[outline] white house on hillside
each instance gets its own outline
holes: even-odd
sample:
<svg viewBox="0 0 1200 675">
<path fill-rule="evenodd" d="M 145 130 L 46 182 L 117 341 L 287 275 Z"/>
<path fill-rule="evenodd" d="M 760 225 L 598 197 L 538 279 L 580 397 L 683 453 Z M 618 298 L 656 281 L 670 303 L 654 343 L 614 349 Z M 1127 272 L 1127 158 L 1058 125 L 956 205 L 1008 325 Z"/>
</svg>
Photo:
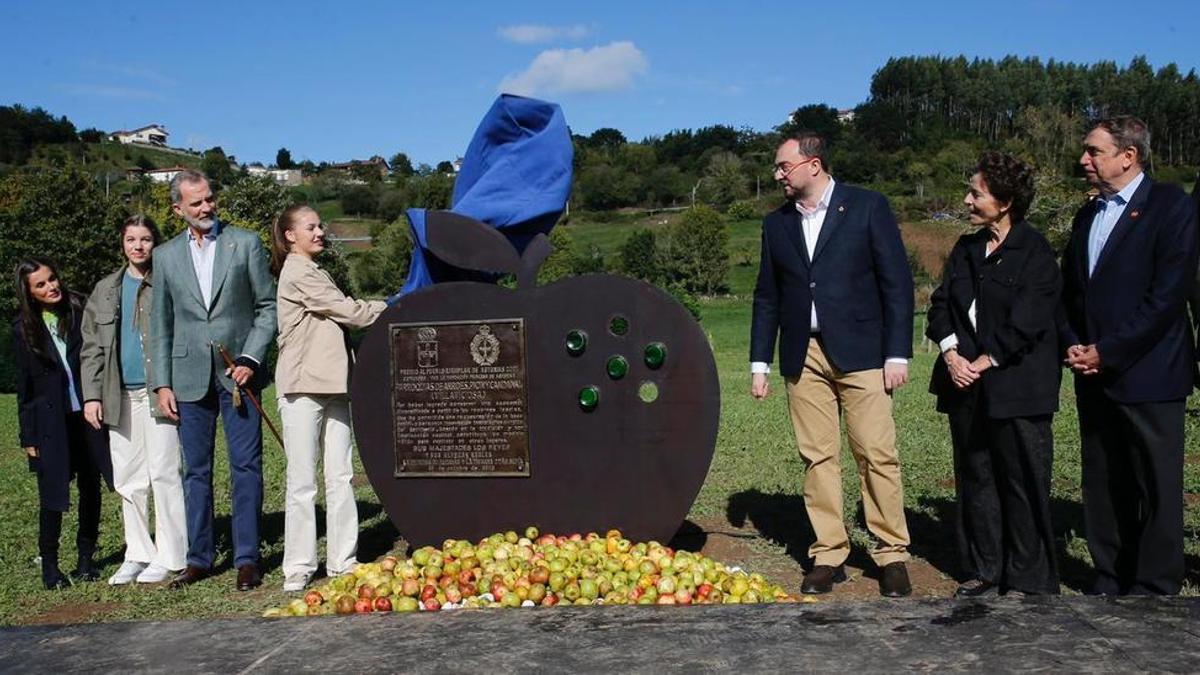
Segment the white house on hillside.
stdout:
<svg viewBox="0 0 1200 675">
<path fill-rule="evenodd" d="M 302 172 L 298 169 L 276 169 L 264 167 L 260 165 L 247 165 L 246 172 L 253 176 L 266 176 L 272 178 L 277 184 L 290 187 L 298 186 L 302 184 Z"/>
<path fill-rule="evenodd" d="M 151 125 L 130 131 L 115 131 L 110 136 L 111 139 L 125 144 L 134 143 L 138 143 L 166 147 L 169 133 L 162 125 Z"/>
<path fill-rule="evenodd" d="M 139 168 L 130 168 L 126 170 L 126 175 L 129 180 L 136 180 L 144 175 L 154 182 L 161 183 L 169 183 L 178 173 L 187 169 L 187 167 L 176 166 L 174 167 L 151 169 L 147 170 Z"/>
</svg>

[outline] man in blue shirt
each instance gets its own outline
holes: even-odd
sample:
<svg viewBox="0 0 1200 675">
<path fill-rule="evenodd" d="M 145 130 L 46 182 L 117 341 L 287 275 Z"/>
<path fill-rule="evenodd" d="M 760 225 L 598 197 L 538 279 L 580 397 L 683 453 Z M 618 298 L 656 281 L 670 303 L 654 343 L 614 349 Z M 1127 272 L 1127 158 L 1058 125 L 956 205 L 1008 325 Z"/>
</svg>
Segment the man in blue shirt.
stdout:
<svg viewBox="0 0 1200 675">
<path fill-rule="evenodd" d="M 1095 592 L 1102 594 L 1178 594 L 1184 575 L 1182 479 L 1185 401 L 1193 386 L 1194 343 L 1185 305 L 1195 282 L 1198 255 L 1197 224 L 1192 200 L 1177 186 L 1156 182 L 1142 171 L 1150 152 L 1150 133 L 1144 121 L 1124 115 L 1099 122 L 1086 136 L 1080 163 L 1090 183 L 1099 190 L 1099 197 L 1078 211 L 1063 259 L 1063 300 L 1066 322 L 1060 334 L 1066 347 L 1065 362 L 1074 371 L 1082 450 L 1082 488 L 1088 545 L 1096 571 Z"/>
</svg>

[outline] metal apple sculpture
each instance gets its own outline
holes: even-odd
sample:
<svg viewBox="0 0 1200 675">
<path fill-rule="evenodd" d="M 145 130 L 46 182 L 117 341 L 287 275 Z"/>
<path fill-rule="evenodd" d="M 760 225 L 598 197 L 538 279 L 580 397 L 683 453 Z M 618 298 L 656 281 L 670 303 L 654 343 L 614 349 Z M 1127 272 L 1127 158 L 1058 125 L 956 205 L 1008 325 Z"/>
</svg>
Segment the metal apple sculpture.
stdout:
<svg viewBox="0 0 1200 675">
<path fill-rule="evenodd" d="M 715 446 L 719 413 L 719 387 L 713 355 L 704 333 L 688 311 L 662 290 L 638 280 L 599 274 L 572 277 L 542 286 L 535 285 L 537 270 L 552 250 L 545 235 L 537 235 L 521 256 L 501 233 L 478 221 L 449 212 L 430 212 L 426 222 L 429 252 L 459 268 L 516 275 L 516 289 L 480 282 L 443 282 L 409 294 L 383 314 L 361 344 L 351 389 L 355 435 L 368 477 L 397 530 L 413 545 L 439 544 L 447 538 L 477 539 L 491 533 L 535 525 L 547 532 L 589 532 L 618 528 L 633 540 L 669 540 L 685 518 L 707 474 Z"/>
</svg>

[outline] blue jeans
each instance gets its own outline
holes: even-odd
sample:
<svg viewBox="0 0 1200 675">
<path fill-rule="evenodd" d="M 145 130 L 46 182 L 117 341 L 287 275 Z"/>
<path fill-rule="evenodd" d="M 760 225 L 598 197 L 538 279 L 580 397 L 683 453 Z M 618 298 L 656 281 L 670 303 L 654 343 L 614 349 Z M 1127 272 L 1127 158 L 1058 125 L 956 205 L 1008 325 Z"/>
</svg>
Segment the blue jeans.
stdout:
<svg viewBox="0 0 1200 675">
<path fill-rule="evenodd" d="M 185 466 L 184 491 L 188 538 L 187 565 L 208 569 L 213 567 L 215 555 L 213 528 L 214 515 L 212 470 L 217 416 L 221 417 L 227 442 L 232 483 L 232 529 L 235 567 L 257 563 L 259 559 L 259 521 L 263 500 L 261 416 L 249 401 L 244 401 L 240 409 L 234 407 L 231 392 L 214 382 L 205 397 L 196 401 L 178 403 L 180 439 Z"/>
</svg>

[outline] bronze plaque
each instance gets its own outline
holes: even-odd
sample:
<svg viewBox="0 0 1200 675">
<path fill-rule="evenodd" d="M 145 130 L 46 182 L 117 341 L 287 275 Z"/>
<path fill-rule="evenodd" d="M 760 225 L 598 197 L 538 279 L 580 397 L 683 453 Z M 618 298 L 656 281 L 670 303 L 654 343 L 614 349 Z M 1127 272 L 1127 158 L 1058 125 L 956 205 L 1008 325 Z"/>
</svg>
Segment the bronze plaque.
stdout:
<svg viewBox="0 0 1200 675">
<path fill-rule="evenodd" d="M 389 323 L 395 478 L 530 476 L 524 318 L 476 321 Z"/>
</svg>

